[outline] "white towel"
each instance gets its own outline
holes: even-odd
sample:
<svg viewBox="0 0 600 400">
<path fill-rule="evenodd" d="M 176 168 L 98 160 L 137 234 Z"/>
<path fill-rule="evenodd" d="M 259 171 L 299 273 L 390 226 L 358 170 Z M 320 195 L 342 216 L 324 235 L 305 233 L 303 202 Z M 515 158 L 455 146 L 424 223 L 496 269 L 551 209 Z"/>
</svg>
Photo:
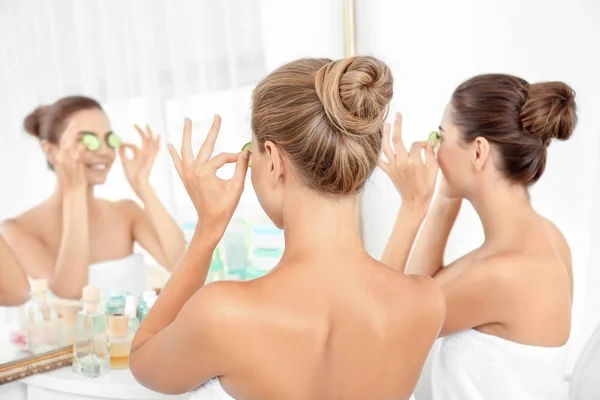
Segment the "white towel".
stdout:
<svg viewBox="0 0 600 400">
<path fill-rule="evenodd" d="M 558 347 L 541 347 L 520 344 L 471 329 L 448 336 L 443 339 L 432 369 L 432 388 L 433 400 L 567 400 L 568 386 L 564 380 L 564 375 L 566 370 L 567 352 L 566 346 Z"/>
<path fill-rule="evenodd" d="M 225 392 L 225 391 L 222 387 L 218 378 L 215 378 L 210 380 L 192 392 L 190 393 L 189 400 L 235 400 Z"/>
<path fill-rule="evenodd" d="M 600 324 L 590 338 L 580 355 L 572 375 L 569 391 L 570 400 L 596 400 L 600 399 Z"/>
<path fill-rule="evenodd" d="M 101 291 L 101 296 L 104 300 L 110 297 L 113 292 L 130 293 L 137 296 L 141 295 L 143 291 L 147 290 L 147 268 L 144 262 L 144 256 L 141 254 L 133 254 L 122 259 L 106 261 L 90 265 L 88 279 L 89 285 L 99 287 Z"/>
<path fill-rule="evenodd" d="M 189 400 L 235 400 L 225 392 L 225 391 L 222 387 L 218 378 L 214 378 L 190 393 Z M 413 395 L 409 400 L 415 400 Z"/>
</svg>

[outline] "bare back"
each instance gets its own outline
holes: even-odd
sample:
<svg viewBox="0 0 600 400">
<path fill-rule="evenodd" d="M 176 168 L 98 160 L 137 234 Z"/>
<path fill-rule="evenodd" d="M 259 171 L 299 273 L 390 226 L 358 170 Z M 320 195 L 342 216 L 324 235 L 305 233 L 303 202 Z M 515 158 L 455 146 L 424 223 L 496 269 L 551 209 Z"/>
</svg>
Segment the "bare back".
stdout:
<svg viewBox="0 0 600 400">
<path fill-rule="evenodd" d="M 426 358 L 443 322 L 444 309 L 442 293 L 431 279 L 423 277 L 408 277 L 366 256 L 359 260 L 346 257 L 331 257 L 283 263 L 265 278 L 239 284 L 246 300 L 239 310 L 234 311 L 239 319 L 237 332 L 225 334 L 236 357 L 236 367 L 219 379 L 229 394 L 238 399 L 348 399 L 352 398 L 397 399 L 408 398 L 413 391 Z"/>
<path fill-rule="evenodd" d="M 481 247 L 459 259 L 442 270 L 435 278 L 444 286 L 478 269 L 489 268 L 491 272 L 489 276 L 503 276 L 510 284 L 505 291 L 504 301 L 498 305 L 503 311 L 504 319 L 475 327 L 479 331 L 497 336 L 519 343 L 532 345 L 553 347 L 563 345 L 569 337 L 571 325 L 571 312 L 573 289 L 573 280 L 570 249 L 561 232 L 548 220 L 536 214 L 526 223 L 522 224 L 520 231 L 507 242 L 500 246 Z"/>
</svg>

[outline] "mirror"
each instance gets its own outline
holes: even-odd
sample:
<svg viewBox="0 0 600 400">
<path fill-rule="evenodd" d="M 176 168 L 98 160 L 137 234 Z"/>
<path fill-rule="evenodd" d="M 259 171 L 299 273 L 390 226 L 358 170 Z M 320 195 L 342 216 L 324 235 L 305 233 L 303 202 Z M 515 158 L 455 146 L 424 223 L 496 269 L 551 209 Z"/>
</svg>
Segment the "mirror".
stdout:
<svg viewBox="0 0 600 400">
<path fill-rule="evenodd" d="M 276 0 L 259 0 L 212 2 L 155 0 L 151 2 L 60 1 L 31 0 L 0 9 L 0 50 L 5 60 L 0 78 L 0 104 L 3 108 L 1 166 L 0 186 L 11 193 L 0 200 L 0 324 L 0 384 L 69 364 L 72 357 L 64 332 L 71 332 L 82 306 L 81 297 L 85 282 L 99 288 L 102 305 L 140 316 L 142 304 L 151 305 L 153 296 L 163 286 L 195 227 L 195 212 L 171 164 L 166 143 L 179 147 L 184 115 L 193 120 L 196 149 L 217 112 L 224 120 L 215 152 L 234 151 L 250 140 L 250 100 L 253 87 L 267 73 L 287 61 L 305 56 L 337 58 L 355 53 L 354 1 L 321 2 L 317 0 L 283 3 Z M 249 183 L 237 212 L 214 259 L 209 279 L 250 279 L 266 273 L 278 260 L 277 255 L 253 264 L 247 254 L 248 240 L 269 241 L 269 245 L 282 251 L 282 233 L 265 218 Z M 48 307 L 36 311 L 41 322 L 54 312 L 61 334 L 50 354 L 43 349 L 32 354 L 29 333 L 31 292 L 46 300 Z M 57 262 L 64 236 L 71 234 L 75 253 L 86 241 L 76 242 L 87 235 L 90 245 L 79 269 Z M 71 133 L 71 147 L 84 146 L 85 169 L 78 175 L 65 170 L 70 153 L 61 152 L 61 139 Z M 86 190 L 65 193 L 70 179 L 84 179 Z M 92 192 L 94 196 L 107 200 L 86 209 L 79 206 Z M 88 233 L 77 223 L 87 214 L 89 218 Z M 131 297 L 135 302 L 121 306 L 110 303 Z M 135 154 L 151 159 L 150 163 L 136 162 Z M 306 30 L 306 21 L 321 28 Z M 178 243 L 166 243 L 169 237 L 179 237 Z M 52 279 L 52 274 L 61 274 L 62 279 Z M 161 229 L 171 233 L 161 238 Z M 73 125 L 63 126 L 67 118 Z M 225 167 L 223 174 L 233 173 Z"/>
</svg>

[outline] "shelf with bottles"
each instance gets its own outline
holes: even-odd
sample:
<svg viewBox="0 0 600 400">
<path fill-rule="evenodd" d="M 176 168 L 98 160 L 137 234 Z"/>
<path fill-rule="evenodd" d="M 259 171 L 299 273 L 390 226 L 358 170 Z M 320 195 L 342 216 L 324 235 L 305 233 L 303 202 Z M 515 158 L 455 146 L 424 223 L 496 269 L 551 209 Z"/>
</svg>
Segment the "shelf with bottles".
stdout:
<svg viewBox="0 0 600 400">
<path fill-rule="evenodd" d="M 264 212 L 256 207 L 250 207 L 246 206 L 238 210 L 232 219 L 221 241 L 215 249 L 207 278 L 207 283 L 219 280 L 250 280 L 263 276 L 276 266 L 282 257 L 285 246 L 283 231 L 277 228 L 269 219 Z M 190 220 L 182 225 L 188 244 L 191 239 L 196 228 L 196 220 Z"/>
</svg>

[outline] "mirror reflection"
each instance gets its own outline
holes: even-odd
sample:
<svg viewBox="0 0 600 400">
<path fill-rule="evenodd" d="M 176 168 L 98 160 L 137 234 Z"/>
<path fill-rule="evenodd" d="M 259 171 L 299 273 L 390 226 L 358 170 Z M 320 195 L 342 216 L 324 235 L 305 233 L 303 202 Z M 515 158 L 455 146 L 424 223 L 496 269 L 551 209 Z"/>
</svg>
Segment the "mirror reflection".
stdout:
<svg viewBox="0 0 600 400">
<path fill-rule="evenodd" d="M 217 111 L 225 121 L 216 151 L 238 149 L 250 140 L 249 111 L 251 89 L 268 69 L 289 57 L 288 45 L 308 54 L 313 41 L 295 32 L 277 38 L 273 32 L 290 9 L 274 2 L 250 1 L 217 4 L 189 1 L 175 3 L 162 0 L 147 2 L 46 2 L 33 0 L 0 9 L 3 39 L 18 32 L 19 41 L 1 40 L 0 46 L 7 59 L 5 74 L 0 74 L 3 89 L 0 98 L 4 113 L 2 141 L 7 145 L 0 162 L 5 171 L 0 178 L 1 188 L 13 188 L 0 204 L 0 384 L 17 378 L 42 356 L 53 366 L 57 356 L 45 356 L 77 341 L 77 327 L 83 316 L 102 309 L 107 316 L 104 328 L 91 324 L 110 333 L 109 370 L 127 370 L 131 337 L 152 306 L 194 232 L 197 221 L 194 209 L 174 170 L 166 146 L 170 142 L 179 147 L 184 115 L 206 128 Z M 247 280 L 263 276 L 278 262 L 283 250 L 283 235 L 262 212 L 253 192 L 248 190 L 219 247 L 215 251 L 207 282 L 226 279 Z M 321 43 L 320 55 L 341 55 L 343 49 L 341 21 L 341 2 L 321 16 L 340 26 L 329 43 Z M 308 9 L 294 4 L 302 14 L 310 15 L 317 2 Z M 123 383 L 139 388 L 130 374 Z M 22 27 L 33 20 L 36 28 L 24 32 Z M 26 56 L 26 49 L 41 49 L 33 56 Z M 68 375 L 61 383 L 68 386 L 71 379 Z M 233 170 L 224 168 L 223 177 Z M 24 167 L 15 170 L 15 161 Z"/>
</svg>

